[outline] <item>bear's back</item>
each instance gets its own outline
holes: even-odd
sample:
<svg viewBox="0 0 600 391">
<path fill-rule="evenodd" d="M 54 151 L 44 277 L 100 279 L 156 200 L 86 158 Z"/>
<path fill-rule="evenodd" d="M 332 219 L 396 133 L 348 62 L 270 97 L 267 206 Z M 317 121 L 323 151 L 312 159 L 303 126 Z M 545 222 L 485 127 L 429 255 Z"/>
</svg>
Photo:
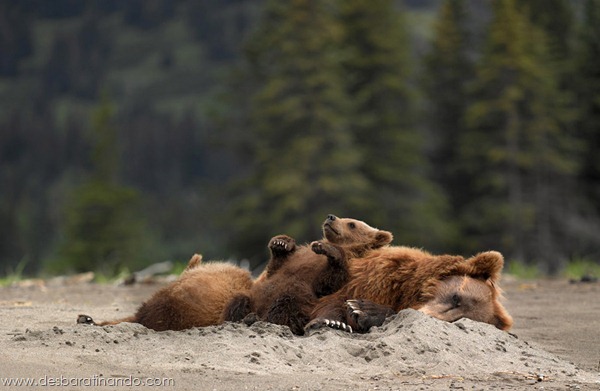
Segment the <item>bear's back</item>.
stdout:
<svg viewBox="0 0 600 391">
<path fill-rule="evenodd" d="M 184 272 L 179 279 L 158 291 L 138 309 L 136 316 L 138 323 L 158 331 L 167 330 L 177 330 L 219 324 L 221 314 L 226 304 L 235 293 L 251 290 L 253 282 L 251 276 L 248 271 L 234 265 L 222 262 L 213 262 L 199 265 Z"/>
</svg>

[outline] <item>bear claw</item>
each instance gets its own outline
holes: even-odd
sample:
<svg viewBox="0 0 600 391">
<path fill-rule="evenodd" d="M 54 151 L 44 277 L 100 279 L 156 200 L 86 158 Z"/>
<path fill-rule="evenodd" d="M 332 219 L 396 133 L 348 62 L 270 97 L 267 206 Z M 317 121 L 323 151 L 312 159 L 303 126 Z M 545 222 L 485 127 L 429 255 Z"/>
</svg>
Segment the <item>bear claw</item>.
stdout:
<svg viewBox="0 0 600 391">
<path fill-rule="evenodd" d="M 346 302 L 350 308 L 354 310 L 358 310 L 360 308 L 358 302 L 355 300 L 347 300 Z"/>
<path fill-rule="evenodd" d="M 272 251 L 280 253 L 285 253 L 293 251 L 295 247 L 295 242 L 292 238 L 285 236 L 279 236 L 272 239 L 269 244 L 269 247 Z"/>
<path fill-rule="evenodd" d="M 325 318 L 324 322 L 326 326 L 333 328 L 342 330 L 347 331 L 351 334 L 353 332 L 352 327 L 343 322 L 330 320 Z"/>
<path fill-rule="evenodd" d="M 358 315 L 361 316 L 366 316 L 366 313 L 360 309 L 360 307 L 359 303 L 355 300 L 347 300 L 346 302 L 348 306 L 352 309 L 352 314 Z"/>
<path fill-rule="evenodd" d="M 286 243 L 284 241 L 280 240 L 275 240 L 273 244 L 274 247 L 283 247 L 286 251 L 288 248 L 288 247 Z"/>
<path fill-rule="evenodd" d="M 348 332 L 353 334 L 353 328 L 349 325 L 343 322 L 322 318 L 317 318 L 308 323 L 304 328 L 306 332 L 324 327 L 328 327 Z"/>
</svg>

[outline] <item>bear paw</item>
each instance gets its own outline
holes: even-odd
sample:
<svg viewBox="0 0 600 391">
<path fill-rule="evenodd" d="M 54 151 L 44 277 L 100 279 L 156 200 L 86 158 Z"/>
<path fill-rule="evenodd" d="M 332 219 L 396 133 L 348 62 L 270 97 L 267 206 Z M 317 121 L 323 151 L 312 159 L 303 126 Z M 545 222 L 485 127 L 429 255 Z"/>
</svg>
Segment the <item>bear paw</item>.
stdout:
<svg viewBox="0 0 600 391">
<path fill-rule="evenodd" d="M 329 257 L 336 258 L 340 258 L 340 254 L 339 250 L 335 247 L 327 243 L 325 243 L 321 241 L 315 241 L 311 243 L 311 245 L 312 251 L 317 254 L 320 254 L 325 255 Z"/>
<path fill-rule="evenodd" d="M 326 255 L 327 251 L 326 250 L 326 246 L 323 242 L 319 241 L 313 241 L 311 244 L 311 248 L 313 252 L 317 254 L 321 254 Z"/>
<path fill-rule="evenodd" d="M 80 324 L 86 324 L 95 325 L 95 323 L 91 316 L 81 314 L 79 316 L 78 314 L 77 323 Z"/>
<path fill-rule="evenodd" d="M 269 243 L 269 248 L 273 254 L 282 255 L 288 254 L 295 250 L 296 244 L 294 239 L 286 235 L 279 235 L 272 238 Z"/>
<path fill-rule="evenodd" d="M 367 332 L 372 326 L 380 326 L 385 322 L 386 318 L 394 314 L 395 313 L 391 307 L 386 306 L 375 303 L 368 300 L 354 299 L 346 301 L 347 311 L 347 315 L 350 322 L 354 324 L 358 332 Z"/>
<path fill-rule="evenodd" d="M 306 333 L 315 330 L 325 327 L 333 328 L 351 333 L 353 333 L 352 327 L 343 322 L 339 321 L 332 320 L 324 318 L 316 318 L 308 323 L 304 328 Z"/>
<path fill-rule="evenodd" d="M 252 325 L 260 320 L 257 314 L 253 312 L 251 312 L 242 319 L 242 321 L 245 325 L 249 326 L 253 326 Z"/>
</svg>

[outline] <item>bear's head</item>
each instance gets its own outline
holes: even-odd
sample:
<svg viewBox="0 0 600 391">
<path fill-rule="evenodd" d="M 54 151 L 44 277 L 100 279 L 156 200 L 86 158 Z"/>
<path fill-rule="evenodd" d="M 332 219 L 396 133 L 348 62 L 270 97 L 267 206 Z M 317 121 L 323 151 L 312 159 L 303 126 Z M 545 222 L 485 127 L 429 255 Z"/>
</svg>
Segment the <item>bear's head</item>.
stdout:
<svg viewBox="0 0 600 391">
<path fill-rule="evenodd" d="M 366 250 L 379 248 L 389 244 L 393 240 L 393 236 L 390 232 L 377 229 L 370 226 L 364 222 L 359 220 L 348 218 L 340 218 L 329 214 L 323 224 L 323 233 L 325 238 L 331 243 L 343 246 L 350 245 L 355 247 L 362 246 Z"/>
<path fill-rule="evenodd" d="M 453 322 L 461 318 L 466 318 L 491 324 L 502 330 L 509 330 L 513 323 L 512 318 L 505 309 L 500 301 L 502 294 L 497 284 L 504 263 L 502 255 L 498 252 L 489 251 L 468 259 L 460 265 L 459 274 L 452 274 L 436 282 L 427 293 L 427 302 L 418 309 L 422 312 L 442 320 Z"/>
</svg>

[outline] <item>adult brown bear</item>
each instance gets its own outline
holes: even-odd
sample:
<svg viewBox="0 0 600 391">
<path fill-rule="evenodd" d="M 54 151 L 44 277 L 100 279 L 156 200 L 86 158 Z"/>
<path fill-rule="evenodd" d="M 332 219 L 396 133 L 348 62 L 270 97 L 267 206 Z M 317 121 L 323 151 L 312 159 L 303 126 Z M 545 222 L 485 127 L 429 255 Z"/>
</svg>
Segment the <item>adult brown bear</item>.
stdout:
<svg viewBox="0 0 600 391">
<path fill-rule="evenodd" d="M 326 240 L 313 242 L 309 245 L 298 246 L 290 236 L 282 235 L 272 238 L 269 244 L 271 258 L 265 270 L 249 291 L 237 294 L 226 307 L 223 316 L 223 321 L 240 321 L 244 319 L 249 323 L 256 319 L 289 326 L 292 332 L 299 335 L 304 334 L 304 327 L 310 319 L 310 315 L 319 298 L 334 293 L 348 282 L 349 278 L 347 258 L 363 257 L 371 251 L 387 246 L 393 239 L 392 233 L 374 228 L 359 220 L 348 218 L 339 218 L 330 214 L 323 224 L 323 233 Z"/>
<path fill-rule="evenodd" d="M 511 317 L 500 302 L 501 292 L 498 283 L 504 262 L 502 255 L 494 251 L 484 252 L 468 259 L 459 256 L 443 255 L 433 255 L 423 250 L 407 247 L 387 247 L 372 251 L 363 257 L 349 260 L 350 279 L 348 283 L 336 293 L 321 298 L 311 313 L 311 320 L 305 330 L 326 326 L 362 332 L 366 332 L 370 327 L 381 325 L 386 317 L 403 309 L 410 308 L 416 309 L 440 319 L 451 322 L 464 317 L 491 324 L 502 330 L 510 329 L 513 322 Z"/>
</svg>

